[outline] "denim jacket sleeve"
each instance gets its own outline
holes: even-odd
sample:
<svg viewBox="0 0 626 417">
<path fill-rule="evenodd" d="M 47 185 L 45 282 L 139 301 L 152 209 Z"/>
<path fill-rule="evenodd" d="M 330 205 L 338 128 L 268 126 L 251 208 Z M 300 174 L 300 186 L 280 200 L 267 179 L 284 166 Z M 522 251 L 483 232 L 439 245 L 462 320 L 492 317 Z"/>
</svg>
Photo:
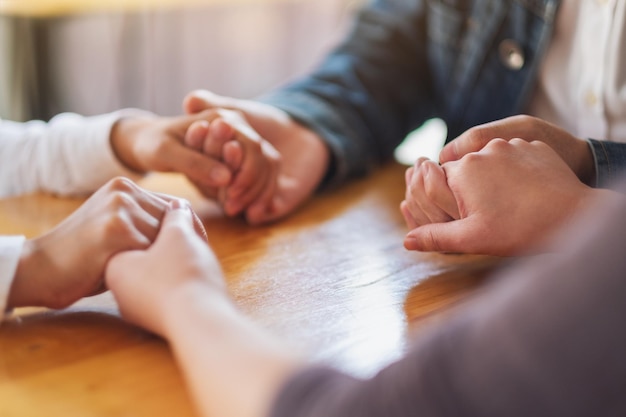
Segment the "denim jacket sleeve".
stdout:
<svg viewBox="0 0 626 417">
<path fill-rule="evenodd" d="M 596 174 L 596 181 L 595 186 L 604 188 L 614 183 L 626 169 L 626 143 L 622 143 L 592 139 L 587 139 L 594 157 Z"/>
<path fill-rule="evenodd" d="M 374 2 L 360 11 L 348 37 L 328 56 L 315 72 L 308 76 L 261 98 L 261 100 L 284 110 L 296 120 L 314 130 L 325 140 L 334 158 L 333 164 L 334 172 L 330 177 L 332 183 L 340 182 L 348 176 L 364 174 L 390 156 L 395 148 L 409 132 L 434 114 L 432 85 L 426 61 L 423 1 L 388 0 Z"/>
<path fill-rule="evenodd" d="M 326 176 L 330 184 L 338 183 L 349 177 L 364 174 L 392 155 L 395 148 L 410 132 L 432 117 L 441 117 L 448 126 L 448 139 L 453 138 L 469 127 L 519 113 L 524 107 L 535 80 L 538 66 L 550 37 L 558 0 L 514 1 L 488 0 L 373 0 L 359 12 L 349 36 L 310 74 L 259 99 L 284 110 L 300 123 L 317 132 L 326 142 L 333 156 L 333 171 Z M 508 68 L 501 47 L 504 42 L 514 42 L 524 54 L 523 66 L 517 68 Z"/>
</svg>

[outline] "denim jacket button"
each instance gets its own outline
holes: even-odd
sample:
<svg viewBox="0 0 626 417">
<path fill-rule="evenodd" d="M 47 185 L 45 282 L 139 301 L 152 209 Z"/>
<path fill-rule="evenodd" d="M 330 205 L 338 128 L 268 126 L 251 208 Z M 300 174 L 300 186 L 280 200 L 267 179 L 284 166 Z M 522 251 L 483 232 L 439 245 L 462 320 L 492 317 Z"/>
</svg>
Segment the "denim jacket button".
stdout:
<svg viewBox="0 0 626 417">
<path fill-rule="evenodd" d="M 525 59 L 523 51 L 520 45 L 516 41 L 509 39 L 505 39 L 500 43 L 499 48 L 499 53 L 501 61 L 505 67 L 511 70 L 518 71 L 523 67 L 525 63 Z"/>
</svg>

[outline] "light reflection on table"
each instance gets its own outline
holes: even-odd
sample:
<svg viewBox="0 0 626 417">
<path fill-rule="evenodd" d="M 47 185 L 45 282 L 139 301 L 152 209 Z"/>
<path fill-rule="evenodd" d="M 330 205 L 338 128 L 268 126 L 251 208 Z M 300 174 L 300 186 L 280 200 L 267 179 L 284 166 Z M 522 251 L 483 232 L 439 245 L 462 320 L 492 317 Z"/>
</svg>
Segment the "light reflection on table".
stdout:
<svg viewBox="0 0 626 417">
<path fill-rule="evenodd" d="M 369 376 L 404 353 L 411 338 L 425 326 L 443 319 L 448 308 L 478 287 L 499 261 L 493 258 L 408 252 L 401 246 L 406 229 L 398 209 L 404 190 L 402 165 L 390 164 L 368 179 L 355 182 L 337 191 L 319 195 L 287 219 L 273 225 L 251 228 L 240 219 L 225 219 L 217 206 L 201 198 L 182 177 L 173 174 L 148 176 L 141 184 L 148 189 L 180 195 L 190 200 L 206 226 L 210 242 L 222 264 L 230 293 L 244 312 L 292 345 L 310 353 L 313 360 L 328 363 L 357 376 Z M 160 340 L 120 320 L 113 298 L 106 293 L 82 301 L 63 311 L 19 310 L 19 317 L 0 325 L 0 409 L 9 415 L 32 416 L 40 415 L 99 416 L 119 414 L 137 416 L 188 416 L 193 414 L 181 377 L 166 345 Z M 80 200 L 57 199 L 49 196 L 35 195 L 0 202 L 0 234 L 19 233 L 35 236 L 49 229 L 80 204 Z"/>
</svg>

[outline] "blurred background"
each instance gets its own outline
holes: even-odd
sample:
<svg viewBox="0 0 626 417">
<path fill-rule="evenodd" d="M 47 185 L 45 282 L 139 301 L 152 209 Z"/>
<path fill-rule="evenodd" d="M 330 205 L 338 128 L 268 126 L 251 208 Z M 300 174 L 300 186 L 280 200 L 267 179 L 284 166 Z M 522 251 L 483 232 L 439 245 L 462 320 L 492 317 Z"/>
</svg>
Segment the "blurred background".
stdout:
<svg viewBox="0 0 626 417">
<path fill-rule="evenodd" d="M 252 98 L 311 69 L 348 27 L 349 16 L 362 0 L 0 0 L 0 118 L 21 121 L 32 119 L 48 119 L 58 113 L 68 111 L 92 115 L 127 107 L 146 109 L 162 115 L 180 115 L 182 98 L 192 89 L 205 88 L 221 94 L 244 98 Z"/>
<path fill-rule="evenodd" d="M 200 88 L 239 98 L 252 98 L 311 70 L 348 30 L 351 16 L 366 0 L 0 0 L 0 118 L 18 121 L 37 119 L 48 120 L 56 114 L 69 111 L 85 115 L 94 115 L 129 107 L 142 108 L 167 117 L 182 113 L 182 100 L 189 91 Z M 446 127 L 442 120 L 431 120 L 411 135 L 396 151 L 396 160 L 411 165 L 419 155 L 436 159 L 445 139 Z"/>
</svg>

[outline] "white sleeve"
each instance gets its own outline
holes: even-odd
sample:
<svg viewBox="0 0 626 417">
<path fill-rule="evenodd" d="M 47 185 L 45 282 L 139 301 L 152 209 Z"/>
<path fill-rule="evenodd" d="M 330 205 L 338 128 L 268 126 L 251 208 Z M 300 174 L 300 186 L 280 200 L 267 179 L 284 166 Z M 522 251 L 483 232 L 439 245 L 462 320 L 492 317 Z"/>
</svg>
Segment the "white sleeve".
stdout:
<svg viewBox="0 0 626 417">
<path fill-rule="evenodd" d="M 25 240 L 24 236 L 0 236 L 0 318 L 2 318 L 6 310 L 9 293 L 18 264 Z"/>
<path fill-rule="evenodd" d="M 116 158 L 110 145 L 110 133 L 114 123 L 123 117 L 151 114 L 138 110 L 123 110 L 114 113 L 91 117 L 84 117 L 70 113 L 59 114 L 48 123 L 37 121 L 19 123 L 0 120 L 0 198 L 41 191 L 62 195 L 77 195 L 93 192 L 111 178 L 117 176 L 126 176 L 137 180 L 140 175 L 124 167 Z"/>
</svg>

